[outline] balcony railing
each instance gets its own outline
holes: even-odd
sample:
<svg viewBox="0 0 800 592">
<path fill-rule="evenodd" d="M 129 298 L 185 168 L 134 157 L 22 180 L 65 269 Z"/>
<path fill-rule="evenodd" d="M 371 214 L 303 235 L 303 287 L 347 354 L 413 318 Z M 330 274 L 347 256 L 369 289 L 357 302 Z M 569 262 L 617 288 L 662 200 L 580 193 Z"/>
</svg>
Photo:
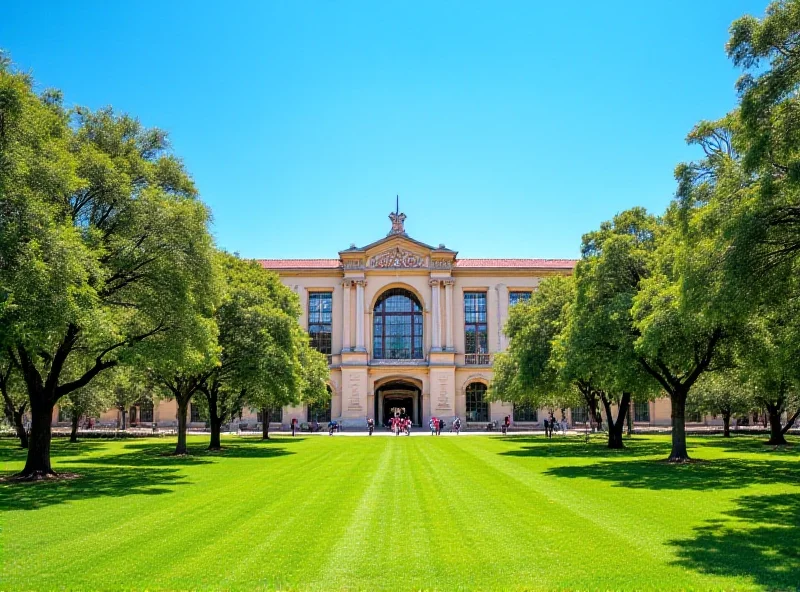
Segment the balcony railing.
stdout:
<svg viewBox="0 0 800 592">
<path fill-rule="evenodd" d="M 491 365 L 491 354 L 485 353 L 471 353 L 465 354 L 464 361 L 465 365 Z"/>
</svg>

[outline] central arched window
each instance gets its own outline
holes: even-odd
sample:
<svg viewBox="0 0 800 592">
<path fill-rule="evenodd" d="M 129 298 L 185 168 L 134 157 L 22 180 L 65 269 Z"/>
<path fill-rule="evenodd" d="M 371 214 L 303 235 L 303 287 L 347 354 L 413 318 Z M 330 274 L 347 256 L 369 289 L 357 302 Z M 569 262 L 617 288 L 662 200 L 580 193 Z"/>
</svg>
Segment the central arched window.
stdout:
<svg viewBox="0 0 800 592">
<path fill-rule="evenodd" d="M 376 303 L 373 313 L 373 358 L 378 359 L 423 359 L 423 317 L 422 308 L 417 298 L 409 291 L 397 287 L 384 292 Z"/>
<path fill-rule="evenodd" d="M 487 389 L 485 384 L 478 382 L 473 382 L 468 385 L 466 389 L 466 417 L 468 422 L 487 422 L 489 418 L 489 414 L 488 403 L 485 398 Z"/>
</svg>

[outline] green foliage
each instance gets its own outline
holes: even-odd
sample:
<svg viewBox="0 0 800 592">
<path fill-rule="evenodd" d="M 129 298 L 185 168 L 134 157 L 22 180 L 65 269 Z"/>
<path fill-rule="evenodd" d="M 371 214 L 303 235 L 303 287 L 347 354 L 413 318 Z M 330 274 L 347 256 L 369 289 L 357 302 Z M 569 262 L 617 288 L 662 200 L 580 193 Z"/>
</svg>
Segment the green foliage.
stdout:
<svg viewBox="0 0 800 592">
<path fill-rule="evenodd" d="M 580 397 L 571 380 L 564 373 L 556 352 L 556 341 L 568 320 L 568 313 L 575 294 L 573 277 L 552 277 L 542 282 L 529 301 L 519 303 L 510 309 L 509 316 L 505 329 L 510 341 L 507 352 L 496 354 L 493 365 L 493 380 L 488 394 L 494 400 L 511 401 L 518 404 L 529 404 L 538 408 L 546 406 L 556 408 L 573 406 L 580 403 Z"/>
<path fill-rule="evenodd" d="M 83 108 L 65 111 L 58 91 L 36 96 L 30 78 L 7 65 L 0 70 L 0 292 L 0 346 L 12 356 L 24 379 L 32 405 L 33 421 L 28 474 L 48 473 L 49 411 L 61 398 L 88 384 L 100 373 L 121 363 L 158 367 L 195 368 L 215 361 L 216 326 L 211 315 L 220 297 L 214 269 L 212 240 L 207 229 L 209 215 L 184 167 L 169 151 L 164 132 L 144 128 L 137 119 L 105 109 L 94 112 Z"/>
<path fill-rule="evenodd" d="M 687 406 L 703 414 L 717 415 L 729 418 L 747 414 L 758 407 L 751 387 L 746 382 L 738 371 L 728 370 L 719 372 L 707 373 L 700 377 L 690 394 Z"/>
<path fill-rule="evenodd" d="M 618 214 L 612 221 L 604 222 L 598 230 L 584 235 L 581 249 L 583 257 L 578 263 L 575 273 L 576 297 L 569 323 L 562 340 L 563 355 L 568 373 L 588 381 L 596 388 L 617 397 L 623 392 L 631 392 L 638 400 L 646 400 L 656 393 L 654 380 L 643 370 L 635 344 L 642 334 L 634 324 L 632 308 L 643 282 L 651 275 L 657 241 L 663 229 L 658 218 L 650 215 L 642 208 L 635 208 Z"/>
</svg>

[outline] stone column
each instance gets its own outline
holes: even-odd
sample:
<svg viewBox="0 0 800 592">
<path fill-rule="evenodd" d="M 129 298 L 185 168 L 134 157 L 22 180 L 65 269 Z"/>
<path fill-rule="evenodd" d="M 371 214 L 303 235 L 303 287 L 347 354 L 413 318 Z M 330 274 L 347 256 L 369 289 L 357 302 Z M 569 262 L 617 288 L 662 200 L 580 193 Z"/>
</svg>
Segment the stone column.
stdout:
<svg viewBox="0 0 800 592">
<path fill-rule="evenodd" d="M 356 339 L 356 351 L 365 352 L 364 339 L 364 288 L 366 284 L 365 280 L 353 280 L 356 285 L 357 300 Z"/>
<path fill-rule="evenodd" d="M 440 290 L 440 280 L 436 279 L 432 279 L 428 282 L 432 288 L 432 350 L 437 351 L 441 351 L 441 333 L 440 310 L 440 300 L 439 296 Z"/>
<path fill-rule="evenodd" d="M 445 319 L 446 337 L 445 344 L 446 350 L 450 351 L 454 350 L 453 335 L 453 289 L 455 281 L 454 279 L 446 279 L 443 281 L 445 288 Z"/>
<path fill-rule="evenodd" d="M 352 280 L 344 280 L 343 285 L 343 328 L 342 351 L 349 351 L 351 348 L 351 333 L 350 314 L 351 290 Z"/>
</svg>

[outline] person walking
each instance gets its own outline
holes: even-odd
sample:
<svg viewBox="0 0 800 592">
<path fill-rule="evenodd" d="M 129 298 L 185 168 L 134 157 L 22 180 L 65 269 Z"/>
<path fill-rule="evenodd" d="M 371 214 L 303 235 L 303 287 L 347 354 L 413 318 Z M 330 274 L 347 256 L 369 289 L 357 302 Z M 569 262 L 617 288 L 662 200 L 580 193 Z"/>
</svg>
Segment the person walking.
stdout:
<svg viewBox="0 0 800 592">
<path fill-rule="evenodd" d="M 510 426 L 510 416 L 506 415 L 504 418 L 502 431 L 503 435 L 507 435 L 508 429 Z"/>
<path fill-rule="evenodd" d="M 367 421 L 368 432 L 369 436 L 373 436 L 374 426 L 374 420 L 370 417 Z"/>
<path fill-rule="evenodd" d="M 291 429 L 292 436 L 293 438 L 296 434 L 297 424 L 297 419 L 292 417 L 291 422 Z"/>
<path fill-rule="evenodd" d="M 452 429 L 455 431 L 456 435 L 458 435 L 460 431 L 461 423 L 460 417 L 456 417 L 452 425 Z"/>
<path fill-rule="evenodd" d="M 435 429 L 436 421 L 437 421 L 435 417 L 432 417 L 429 421 L 429 427 L 431 434 L 431 435 L 435 435 Z"/>
</svg>

